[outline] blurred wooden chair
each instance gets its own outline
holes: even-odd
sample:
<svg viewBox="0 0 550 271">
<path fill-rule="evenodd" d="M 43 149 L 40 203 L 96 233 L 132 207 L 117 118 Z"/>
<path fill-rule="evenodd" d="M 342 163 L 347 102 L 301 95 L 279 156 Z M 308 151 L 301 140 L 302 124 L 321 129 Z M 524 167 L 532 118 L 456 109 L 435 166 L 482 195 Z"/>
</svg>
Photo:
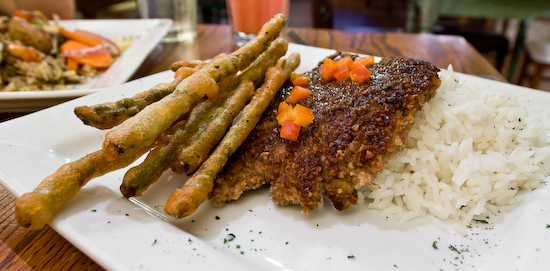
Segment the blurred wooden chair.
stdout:
<svg viewBox="0 0 550 271">
<path fill-rule="evenodd" d="M 527 33 L 524 48 L 525 46 L 525 59 L 521 69 L 519 80 L 519 83 L 533 88 L 537 88 L 543 79 L 543 74 L 550 66 L 550 19 L 543 19 L 534 21 L 529 28 Z M 527 84 L 523 82 L 527 80 Z"/>
<path fill-rule="evenodd" d="M 503 72 L 504 63 L 509 51 L 509 47 L 510 43 L 506 34 L 506 27 L 504 26 L 497 30 L 496 24 L 502 22 L 491 19 L 476 19 L 464 17 L 444 17 L 439 20 L 438 26 L 433 28 L 433 33 L 439 34 L 456 35 L 462 36 L 480 52 L 488 58 L 498 71 Z M 504 20 L 504 25 L 507 23 Z"/>
<path fill-rule="evenodd" d="M 521 1 L 513 0 L 410 0 L 409 12 L 407 22 L 406 30 L 409 32 L 418 32 L 431 33 L 436 22 L 441 16 L 461 16 L 473 18 L 506 19 L 519 19 L 520 23 L 519 28 L 514 45 L 507 78 L 510 82 L 514 81 L 517 70 L 517 65 L 522 51 L 525 34 L 529 20 L 537 16 L 550 15 L 550 1 L 546 0 L 525 0 Z"/>
</svg>

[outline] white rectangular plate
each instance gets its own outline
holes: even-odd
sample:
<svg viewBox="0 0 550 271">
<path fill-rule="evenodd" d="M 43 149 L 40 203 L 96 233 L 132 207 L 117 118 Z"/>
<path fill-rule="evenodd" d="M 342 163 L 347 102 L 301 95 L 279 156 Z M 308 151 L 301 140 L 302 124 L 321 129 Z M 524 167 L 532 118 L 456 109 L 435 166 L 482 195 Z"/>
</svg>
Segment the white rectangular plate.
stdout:
<svg viewBox="0 0 550 271">
<path fill-rule="evenodd" d="M 355 206 L 350 210 L 338 212 L 328 202 L 304 216 L 300 207 L 278 207 L 271 202 L 266 188 L 247 193 L 239 200 L 217 209 L 207 201 L 192 215 L 176 222 L 166 218 L 162 211 L 166 200 L 172 191 L 183 184 L 186 178 L 168 171 L 143 196 L 131 201 L 124 198 L 119 191 L 120 181 L 127 170 L 123 169 L 93 180 L 61 211 L 49 225 L 100 265 L 109 270 L 256 270 L 517 270 L 542 270 L 550 265 L 550 228 L 550 189 L 545 185 L 540 189 L 526 193 L 521 202 L 516 205 L 502 209 L 499 215 L 491 218 L 491 224 L 474 224 L 466 237 L 433 225 L 428 219 L 421 218 L 402 224 L 364 206 Z M 33 189 L 43 178 L 52 173 L 64 163 L 77 159 L 101 147 L 105 132 L 85 126 L 72 114 L 74 107 L 119 99 L 147 89 L 160 82 L 171 82 L 172 72 L 164 72 L 83 97 L 10 121 L 0 124 L 0 183 L 16 196 Z M 481 78 L 460 74 L 460 78 L 468 85 L 475 85 L 481 88 L 508 91 L 535 112 L 542 112 L 550 100 L 550 94 Z M 334 51 L 291 44 L 289 51 L 301 52 L 302 63 L 297 72 L 303 72 L 310 69 Z"/>
<path fill-rule="evenodd" d="M 154 47 L 158 44 L 168 31 L 173 22 L 169 19 L 113 19 L 111 20 L 64 20 L 60 21 L 60 25 L 69 30 L 81 29 L 93 32 L 101 35 L 113 40 L 128 39 L 134 39 L 133 44 L 115 61 L 111 67 L 95 78 L 88 78 L 85 84 L 79 85 L 75 85 L 75 89 L 69 90 L 36 91 L 20 92 L 0 92 L 0 112 L 23 112 L 41 109 L 77 97 L 95 92 L 102 88 L 118 85 L 126 82 L 130 78 Z"/>
</svg>

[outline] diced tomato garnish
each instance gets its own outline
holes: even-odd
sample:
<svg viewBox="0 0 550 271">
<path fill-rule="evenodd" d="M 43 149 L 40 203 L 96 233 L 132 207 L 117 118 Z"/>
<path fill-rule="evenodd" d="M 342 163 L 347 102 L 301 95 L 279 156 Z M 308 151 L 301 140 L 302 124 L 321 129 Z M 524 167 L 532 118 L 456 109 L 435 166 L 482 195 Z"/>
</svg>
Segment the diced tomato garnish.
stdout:
<svg viewBox="0 0 550 271">
<path fill-rule="evenodd" d="M 292 80 L 292 84 L 295 86 L 306 86 L 311 80 L 311 78 L 307 76 L 303 75 L 298 75 Z"/>
<path fill-rule="evenodd" d="M 341 58 L 336 61 L 336 65 L 340 68 L 343 66 L 345 66 L 349 69 L 348 70 L 352 68 L 353 61 L 350 56 L 346 56 L 348 57 Z"/>
<path fill-rule="evenodd" d="M 343 65 L 332 75 L 334 76 L 336 80 L 341 81 L 346 79 L 349 78 L 349 74 L 350 74 L 348 67 L 344 65 Z"/>
<path fill-rule="evenodd" d="M 370 70 L 368 70 L 368 68 L 363 65 L 361 65 L 357 67 L 350 72 L 350 77 L 352 80 L 353 81 L 360 83 L 362 83 L 369 78 L 371 74 Z"/>
<path fill-rule="evenodd" d="M 373 64 L 375 60 L 373 56 L 365 56 L 363 57 L 359 57 L 354 60 L 353 63 L 351 70 L 352 70 L 361 65 L 363 65 L 368 68 L 369 67 Z"/>
<path fill-rule="evenodd" d="M 293 106 L 283 101 L 279 105 L 276 119 L 280 125 L 284 125 L 283 124 L 285 120 L 289 120 L 293 121 L 294 119 L 294 117 Z"/>
<path fill-rule="evenodd" d="M 311 109 L 298 104 L 294 107 L 294 123 L 302 127 L 306 127 L 310 124 L 311 124 L 314 119 L 314 117 L 313 113 Z"/>
<path fill-rule="evenodd" d="M 300 100 L 309 97 L 311 94 L 311 90 L 308 89 L 300 86 L 294 86 L 294 87 L 286 98 L 285 101 L 289 103 L 296 103 Z"/>
<path fill-rule="evenodd" d="M 325 58 L 323 61 L 322 67 L 324 67 L 326 68 L 328 72 L 333 73 L 338 70 L 338 66 L 333 60 L 329 58 Z"/>
<path fill-rule="evenodd" d="M 287 103 L 283 101 L 282 103 L 281 101 L 278 107 L 278 114 L 281 114 L 287 111 L 288 110 L 292 109 L 292 106 Z"/>
<path fill-rule="evenodd" d="M 326 81 L 330 81 L 334 79 L 333 74 L 338 70 L 338 66 L 336 64 L 333 60 L 329 58 L 325 58 L 321 67 L 319 71 L 319 75 Z"/>
<path fill-rule="evenodd" d="M 321 67 L 319 71 L 319 74 L 323 80 L 328 81 L 330 81 L 334 79 L 334 77 L 332 73 L 330 73 L 326 67 Z"/>
<path fill-rule="evenodd" d="M 301 127 L 290 120 L 285 120 L 282 126 L 280 134 L 281 138 L 293 141 L 298 141 L 298 139 Z"/>
</svg>

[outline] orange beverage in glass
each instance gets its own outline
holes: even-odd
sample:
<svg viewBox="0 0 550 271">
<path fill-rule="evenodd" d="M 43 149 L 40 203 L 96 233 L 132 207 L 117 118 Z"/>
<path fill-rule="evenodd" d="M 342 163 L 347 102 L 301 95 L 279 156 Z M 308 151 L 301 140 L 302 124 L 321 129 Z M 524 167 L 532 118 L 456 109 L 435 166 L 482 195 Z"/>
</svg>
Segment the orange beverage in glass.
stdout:
<svg viewBox="0 0 550 271">
<path fill-rule="evenodd" d="M 229 22 L 231 26 L 232 36 L 233 41 L 237 46 L 241 46 L 255 37 L 261 27 L 275 15 L 281 13 L 288 15 L 288 0 L 226 0 Z"/>
</svg>

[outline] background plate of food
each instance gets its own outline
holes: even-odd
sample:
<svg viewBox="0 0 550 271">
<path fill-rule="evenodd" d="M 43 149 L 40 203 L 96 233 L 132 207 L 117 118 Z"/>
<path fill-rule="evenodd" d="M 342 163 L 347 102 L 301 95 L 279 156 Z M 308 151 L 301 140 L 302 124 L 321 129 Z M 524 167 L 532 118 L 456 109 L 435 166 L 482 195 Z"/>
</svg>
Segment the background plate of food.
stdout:
<svg viewBox="0 0 550 271">
<path fill-rule="evenodd" d="M 63 20 L 56 22 L 52 20 L 45 26 L 54 45 L 41 50 L 51 53 L 45 53 L 28 44 L 36 41 L 20 42 L 27 37 L 20 37 L 15 34 L 10 35 L 9 28 L 16 32 L 18 28 L 24 28 L 26 23 L 24 19 L 12 17 L 7 21 L 2 40 L 4 55 L 1 66 L 2 72 L 2 85 L 0 93 L 0 112 L 21 112 L 41 109 L 55 104 L 98 91 L 98 89 L 121 84 L 127 81 L 151 51 L 160 41 L 167 32 L 172 23 L 170 19 L 134 19 L 100 20 Z M 39 51 L 39 58 L 35 61 L 12 56 L 30 47 L 35 51 Z M 15 26 L 10 26 L 15 19 L 20 23 Z"/>
<path fill-rule="evenodd" d="M 266 188 L 247 193 L 238 200 L 217 208 L 207 201 L 193 214 L 180 220 L 170 219 L 163 211 L 166 198 L 185 182 L 186 177 L 168 171 L 140 197 L 130 200 L 123 197 L 118 188 L 127 169 L 115 171 L 93 180 L 48 224 L 56 231 L 107 270 L 211 270 L 218 267 L 227 270 L 514 270 L 543 270 L 549 265 L 550 241 L 550 190 L 547 184 L 549 159 L 547 112 L 548 93 L 449 71 L 440 71 L 442 86 L 426 106 L 411 130 L 405 149 L 390 161 L 388 169 L 375 181 L 380 187 L 378 191 L 360 190 L 362 197 L 350 210 L 336 211 L 328 200 L 305 215 L 299 206 L 278 206 L 273 203 Z M 42 179 L 64 164 L 97 150 L 105 139 L 105 132 L 82 124 L 73 113 L 74 107 L 116 100 L 173 80 L 173 73 L 167 71 L 104 90 L 10 121 L 0 123 L 0 183 L 17 197 L 35 188 Z M 302 61 L 296 72 L 301 73 L 310 70 L 335 51 L 291 44 L 288 51 L 300 53 Z M 434 177 L 439 180 L 439 185 L 430 184 Z"/>
</svg>

